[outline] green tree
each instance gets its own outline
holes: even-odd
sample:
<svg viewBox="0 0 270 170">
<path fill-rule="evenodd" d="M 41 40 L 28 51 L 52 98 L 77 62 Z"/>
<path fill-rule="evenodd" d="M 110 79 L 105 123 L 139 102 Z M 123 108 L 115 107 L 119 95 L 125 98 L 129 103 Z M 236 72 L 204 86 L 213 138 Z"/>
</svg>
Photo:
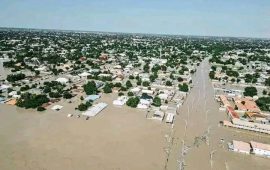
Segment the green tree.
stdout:
<svg viewBox="0 0 270 170">
<path fill-rule="evenodd" d="M 143 68 L 144 72 L 149 72 L 149 65 L 150 64 L 146 63 Z"/>
<path fill-rule="evenodd" d="M 147 87 L 151 84 L 147 81 L 145 81 L 141 84 L 145 87 Z"/>
<path fill-rule="evenodd" d="M 246 87 L 244 92 L 244 96 L 248 96 L 252 97 L 256 95 L 257 95 L 257 89 L 254 87 Z"/>
<path fill-rule="evenodd" d="M 119 82 L 118 82 L 114 84 L 114 87 L 121 87 L 123 85 Z"/>
<path fill-rule="evenodd" d="M 129 91 L 131 92 L 128 92 L 128 96 L 134 96 L 133 92 Z"/>
<path fill-rule="evenodd" d="M 49 102 L 48 96 L 44 95 L 38 94 L 40 95 L 33 94 L 26 92 L 27 93 L 22 94 L 20 98 L 17 100 L 16 105 L 19 107 L 23 107 L 27 109 L 30 108 L 38 108 L 36 107 L 40 106 L 45 103 Z"/>
<path fill-rule="evenodd" d="M 169 81 L 166 81 L 165 85 L 168 86 L 172 86 L 172 82 L 168 80 Z"/>
<path fill-rule="evenodd" d="M 97 94 L 97 90 L 98 92 L 96 85 L 97 84 L 93 81 L 91 81 L 89 82 L 83 86 L 84 90 L 85 91 L 87 95 Z"/>
<path fill-rule="evenodd" d="M 268 86 L 270 86 L 270 77 L 268 77 L 265 81 L 265 85 Z"/>
<path fill-rule="evenodd" d="M 184 85 L 179 84 L 178 86 L 180 91 L 187 92 L 189 91 L 189 88 L 187 84 L 185 83 L 182 84 Z"/>
<path fill-rule="evenodd" d="M 40 75 L 40 71 L 38 70 L 36 70 L 35 73 L 36 76 Z"/>
<path fill-rule="evenodd" d="M 126 101 L 127 106 L 131 107 L 136 108 L 139 103 L 140 99 L 137 97 L 133 97 L 129 98 L 127 102 Z"/>
<path fill-rule="evenodd" d="M 161 106 L 161 99 L 160 98 L 156 96 L 153 100 L 152 106 L 153 105 L 157 107 Z"/>
<path fill-rule="evenodd" d="M 59 98 L 63 96 L 58 92 L 50 92 L 49 95 L 50 98 Z"/>
<path fill-rule="evenodd" d="M 104 93 L 111 93 L 112 92 L 112 88 L 111 87 L 107 82 L 103 88 Z"/>
<path fill-rule="evenodd" d="M 258 105 L 261 110 L 266 111 L 270 111 L 270 97 L 261 97 L 257 100 L 256 101 L 257 106 Z"/>
<path fill-rule="evenodd" d="M 119 96 L 123 96 L 125 94 L 123 92 L 119 92 L 118 95 Z"/>
<path fill-rule="evenodd" d="M 126 86 L 128 89 L 134 86 L 132 84 L 129 79 L 126 83 Z"/>
<path fill-rule="evenodd" d="M 209 75 L 210 79 L 215 79 L 215 71 L 210 71 Z"/>
<path fill-rule="evenodd" d="M 43 90 L 44 93 L 48 93 L 51 92 L 51 88 L 47 86 L 45 86 Z"/>
<path fill-rule="evenodd" d="M 68 99 L 72 98 L 73 97 L 72 94 L 66 91 L 63 93 L 63 98 Z"/>
<path fill-rule="evenodd" d="M 86 111 L 91 105 L 92 107 L 92 103 L 90 102 L 85 102 L 87 103 L 82 103 L 78 106 L 78 110 L 82 111 Z"/>
<path fill-rule="evenodd" d="M 13 82 L 21 80 L 25 78 L 26 77 L 25 74 L 20 73 L 18 74 L 13 74 L 7 75 L 7 76 L 6 80 L 10 82 Z"/>
</svg>

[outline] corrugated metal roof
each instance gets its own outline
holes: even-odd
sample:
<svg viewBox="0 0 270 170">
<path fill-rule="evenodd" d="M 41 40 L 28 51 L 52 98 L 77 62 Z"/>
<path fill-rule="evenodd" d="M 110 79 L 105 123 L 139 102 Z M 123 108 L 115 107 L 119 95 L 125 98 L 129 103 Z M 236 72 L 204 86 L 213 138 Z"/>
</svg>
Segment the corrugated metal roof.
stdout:
<svg viewBox="0 0 270 170">
<path fill-rule="evenodd" d="M 94 117 L 92 116 L 95 116 L 105 108 L 109 105 L 105 103 L 99 103 L 95 105 L 86 111 L 87 112 L 82 113 L 82 115 Z"/>
</svg>

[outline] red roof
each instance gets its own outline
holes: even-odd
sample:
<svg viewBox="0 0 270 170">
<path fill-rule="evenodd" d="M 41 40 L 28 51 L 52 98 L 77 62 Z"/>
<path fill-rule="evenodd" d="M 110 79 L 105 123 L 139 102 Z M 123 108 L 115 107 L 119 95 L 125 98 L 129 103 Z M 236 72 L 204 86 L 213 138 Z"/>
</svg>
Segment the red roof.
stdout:
<svg viewBox="0 0 270 170">
<path fill-rule="evenodd" d="M 231 106 L 227 106 L 228 113 L 229 113 L 232 118 L 239 118 L 239 116 Z"/>
</svg>

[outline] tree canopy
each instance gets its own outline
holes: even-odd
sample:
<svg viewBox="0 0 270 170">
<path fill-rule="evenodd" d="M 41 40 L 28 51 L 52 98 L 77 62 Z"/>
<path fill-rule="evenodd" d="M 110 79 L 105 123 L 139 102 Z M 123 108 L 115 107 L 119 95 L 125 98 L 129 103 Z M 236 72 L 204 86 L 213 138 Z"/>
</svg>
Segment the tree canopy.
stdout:
<svg viewBox="0 0 270 170">
<path fill-rule="evenodd" d="M 182 84 L 184 85 L 179 84 L 179 86 L 178 86 L 180 91 L 187 92 L 189 91 L 189 88 L 187 84 L 185 83 Z"/>
<path fill-rule="evenodd" d="M 153 100 L 152 106 L 153 105 L 157 107 L 161 106 L 161 99 L 160 98 L 156 96 Z"/>
<path fill-rule="evenodd" d="M 257 95 L 257 89 L 254 87 L 246 87 L 244 92 L 244 96 L 248 96 L 252 97 Z"/>
<path fill-rule="evenodd" d="M 140 99 L 137 97 L 131 97 L 131 99 L 130 97 L 126 103 L 128 107 L 129 106 L 135 108 L 136 108 L 139 103 Z"/>
<path fill-rule="evenodd" d="M 96 83 L 93 81 L 91 81 L 89 82 L 83 86 L 84 90 L 85 91 L 87 95 L 97 94 L 98 90 L 97 91 Z"/>
</svg>

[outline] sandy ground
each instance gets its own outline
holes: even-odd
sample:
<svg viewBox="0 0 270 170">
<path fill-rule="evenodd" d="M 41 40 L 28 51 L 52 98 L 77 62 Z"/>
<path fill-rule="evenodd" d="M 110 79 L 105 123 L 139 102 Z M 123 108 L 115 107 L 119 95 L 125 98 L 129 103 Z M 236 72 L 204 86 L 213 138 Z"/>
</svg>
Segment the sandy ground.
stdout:
<svg viewBox="0 0 270 170">
<path fill-rule="evenodd" d="M 45 170 L 79 170 L 92 169 L 102 170 L 139 169 L 152 170 L 164 169 L 166 155 L 165 151 L 166 141 L 165 136 L 171 126 L 155 121 L 145 119 L 145 112 L 136 109 L 126 108 L 119 108 L 112 105 L 112 99 L 117 97 L 113 94 L 113 96 L 107 95 L 101 99 L 110 105 L 97 116 L 86 121 L 83 117 L 79 118 L 74 117 L 70 118 L 66 117 L 68 113 L 75 113 L 74 108 L 70 108 L 72 104 L 66 104 L 59 102 L 65 106 L 60 112 L 54 112 L 49 109 L 43 113 L 38 113 L 35 111 L 26 110 L 6 105 L 0 105 L 0 113 L 1 117 L 0 122 L 0 169 L 9 170 L 17 169 L 24 170 L 36 170 L 40 169 Z"/>
<path fill-rule="evenodd" d="M 238 153 L 231 152 L 227 150 L 227 143 L 233 140 L 241 140 L 247 142 L 254 140 L 260 142 L 270 143 L 270 138 L 268 136 L 250 132 L 227 128 L 219 126 L 219 121 L 227 119 L 225 112 L 219 111 L 217 102 L 214 101 L 214 91 L 208 77 L 209 65 L 207 61 L 204 61 L 200 66 L 193 80 L 194 83 L 194 87 L 191 91 L 184 104 L 180 109 L 180 113 L 176 120 L 175 126 L 172 134 L 171 150 L 166 168 L 171 170 L 180 169 L 180 165 L 182 161 L 182 169 L 195 170 L 201 169 L 230 170 L 240 170 L 238 169 L 252 170 L 256 169 L 265 170 L 270 169 L 269 159 L 259 157 L 252 155 L 245 155 Z M 198 137 L 201 137 L 205 135 L 207 140 L 198 140 Z M 224 138 L 224 142 L 220 141 Z"/>
</svg>

